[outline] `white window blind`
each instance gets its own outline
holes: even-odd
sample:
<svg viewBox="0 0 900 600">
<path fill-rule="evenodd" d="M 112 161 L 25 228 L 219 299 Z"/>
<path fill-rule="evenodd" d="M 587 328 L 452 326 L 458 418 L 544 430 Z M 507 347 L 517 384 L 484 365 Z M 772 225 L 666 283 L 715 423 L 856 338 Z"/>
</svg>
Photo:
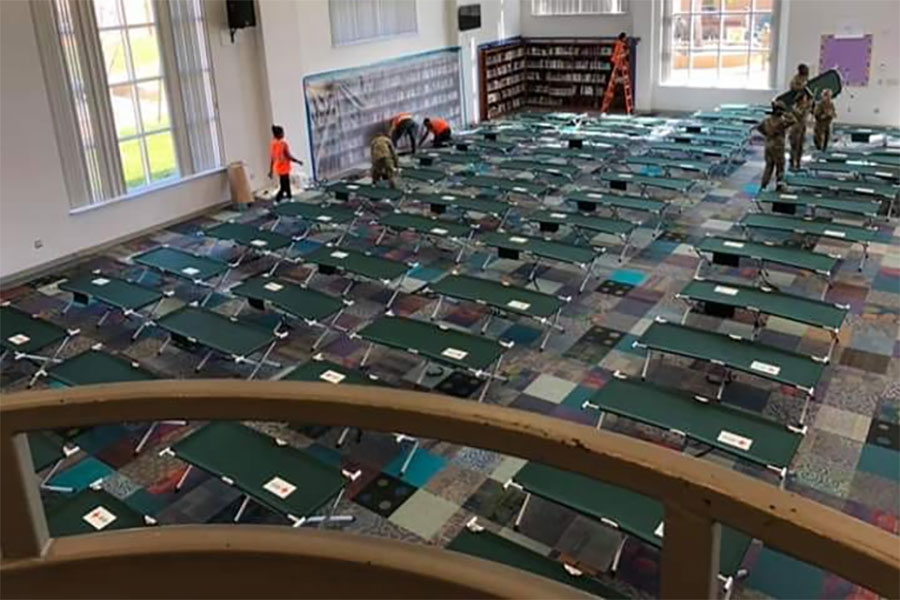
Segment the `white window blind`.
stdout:
<svg viewBox="0 0 900 600">
<path fill-rule="evenodd" d="M 556 16 L 602 14 L 622 14 L 626 12 L 626 0 L 532 0 L 532 16 Z"/>
<path fill-rule="evenodd" d="M 117 197 L 158 183 L 212 168 L 222 163 L 203 2 L 199 0 L 37 0 L 32 7 L 71 206 L 75 208 Z"/>
<path fill-rule="evenodd" d="M 416 0 L 329 0 L 329 11 L 331 27 L 332 45 L 336 46 L 417 32 Z"/>
<path fill-rule="evenodd" d="M 662 53 L 663 81 L 668 84 L 707 87 L 725 87 L 762 89 L 771 87 L 777 48 L 777 28 L 778 0 L 666 0 L 663 16 L 663 36 Z"/>
</svg>

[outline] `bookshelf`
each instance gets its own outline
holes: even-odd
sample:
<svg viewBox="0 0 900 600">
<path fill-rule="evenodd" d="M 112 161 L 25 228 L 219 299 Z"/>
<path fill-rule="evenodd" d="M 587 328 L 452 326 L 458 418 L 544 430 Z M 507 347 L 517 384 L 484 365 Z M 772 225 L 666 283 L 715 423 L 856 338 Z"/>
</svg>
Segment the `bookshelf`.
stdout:
<svg viewBox="0 0 900 600">
<path fill-rule="evenodd" d="M 497 118 L 527 106 L 571 110 L 599 110 L 613 69 L 611 59 L 616 39 L 610 38 L 518 38 L 497 44 L 487 44 L 480 48 L 481 120 Z M 637 39 L 629 37 L 633 95 L 634 91 L 634 73 Z"/>
</svg>

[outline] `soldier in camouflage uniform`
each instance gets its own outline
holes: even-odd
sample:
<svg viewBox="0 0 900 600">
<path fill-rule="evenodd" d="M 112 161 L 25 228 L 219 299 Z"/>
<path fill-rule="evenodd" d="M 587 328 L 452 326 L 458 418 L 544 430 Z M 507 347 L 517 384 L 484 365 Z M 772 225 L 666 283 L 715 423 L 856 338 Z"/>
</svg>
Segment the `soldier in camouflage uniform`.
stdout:
<svg viewBox="0 0 900 600">
<path fill-rule="evenodd" d="M 779 101 L 772 104 L 772 114 L 758 125 L 757 129 L 765 138 L 765 167 L 761 182 L 761 190 L 765 190 L 768 185 L 774 170 L 776 178 L 776 189 L 781 190 L 783 186 L 783 180 L 785 168 L 785 135 L 789 128 L 795 124 L 795 118 L 793 114 L 788 112 L 784 103 Z"/>
<path fill-rule="evenodd" d="M 380 132 L 372 141 L 370 145 L 370 149 L 372 165 L 372 177 L 373 183 L 377 183 L 382 180 L 387 180 L 392 188 L 396 187 L 394 179 L 399 166 L 399 162 L 397 153 L 393 143 L 386 133 Z"/>
<path fill-rule="evenodd" d="M 814 143 L 817 150 L 822 151 L 826 151 L 831 135 L 831 126 L 832 122 L 836 117 L 836 110 L 832 98 L 832 91 L 826 88 L 822 93 L 822 97 L 815 107 L 814 112 L 815 123 L 814 130 Z"/>
<path fill-rule="evenodd" d="M 801 169 L 801 164 L 807 128 L 807 123 L 812 105 L 812 98 L 807 87 L 809 76 L 809 69 L 807 65 L 801 63 L 798 67 L 798 71 L 790 83 L 790 90 L 797 93 L 792 108 L 796 120 L 789 133 L 790 143 L 790 165 L 792 171 Z"/>
</svg>

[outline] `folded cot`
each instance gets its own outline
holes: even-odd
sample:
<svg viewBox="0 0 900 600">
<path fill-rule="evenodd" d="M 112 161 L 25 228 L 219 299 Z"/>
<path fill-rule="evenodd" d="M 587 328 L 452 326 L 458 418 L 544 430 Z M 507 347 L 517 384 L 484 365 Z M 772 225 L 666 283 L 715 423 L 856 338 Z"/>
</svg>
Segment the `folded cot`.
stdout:
<svg viewBox="0 0 900 600">
<path fill-rule="evenodd" d="M 424 378 L 428 363 L 432 362 L 466 371 L 485 382 L 478 399 L 482 402 L 493 379 L 505 380 L 499 373 L 504 351 L 512 347 L 512 342 L 502 342 L 443 326 L 403 317 L 397 317 L 389 312 L 351 335 L 369 343 L 360 365 L 365 366 L 373 348 L 377 344 L 411 353 L 422 358 L 425 362 L 418 383 Z"/>
<path fill-rule="evenodd" d="M 809 403 L 815 392 L 815 387 L 822 375 L 826 361 L 822 358 L 783 350 L 731 334 L 726 335 L 667 322 L 657 317 L 640 339 L 633 342 L 633 347 L 646 349 L 646 355 L 641 374 L 642 379 L 646 377 L 652 353 L 673 354 L 707 362 L 720 366 L 726 370 L 716 394 L 716 399 L 720 399 L 725 386 L 729 382 L 732 371 L 738 371 L 796 388 L 805 394 L 805 401 L 797 426 L 803 428 Z"/>
<path fill-rule="evenodd" d="M 173 456 L 189 464 L 176 485 L 176 491 L 181 488 L 192 469 L 196 467 L 216 476 L 243 494 L 243 499 L 233 519 L 236 523 L 241 519 L 251 499 L 267 509 L 284 516 L 296 527 L 312 523 L 320 524 L 329 521 L 343 522 L 352 521 L 352 517 L 334 515 L 335 511 L 343 495 L 347 478 L 354 481 L 359 475 L 328 464 L 306 452 L 238 423 L 221 421 L 208 424 L 160 453 Z M 325 514 L 314 514 L 324 508 Z"/>
<path fill-rule="evenodd" d="M 554 329 L 562 330 L 558 323 L 562 309 L 572 298 L 560 297 L 498 281 L 488 280 L 467 275 L 452 273 L 425 288 L 422 293 L 432 293 L 438 295 L 438 300 L 431 314 L 431 320 L 437 318 L 445 298 L 471 302 L 488 307 L 490 312 L 481 329 L 483 335 L 494 315 L 504 316 L 513 315 L 531 317 L 547 330 L 540 344 L 540 350 L 544 349 L 551 334 Z"/>
<path fill-rule="evenodd" d="M 29 380 L 28 386 L 31 387 L 39 377 L 47 374 L 47 366 L 60 362 L 59 356 L 72 338 L 81 332 L 77 329 L 67 329 L 16 308 L 8 301 L 0 304 L 0 357 L 0 361 L 11 353 L 15 361 L 26 359 L 38 365 L 38 369 Z"/>
<path fill-rule="evenodd" d="M 247 379 L 253 379 L 265 363 L 279 368 L 280 364 L 267 360 L 277 342 L 287 337 L 287 333 L 269 330 L 254 324 L 240 321 L 235 317 L 230 317 L 193 305 L 188 305 L 169 313 L 157 321 L 157 326 L 166 331 L 168 335 L 158 351 L 160 355 L 173 340 L 182 347 L 191 350 L 206 348 L 204 356 L 195 368 L 198 373 L 214 353 L 224 355 L 236 364 L 247 363 L 254 366 Z M 258 353 L 261 358 L 253 359 Z"/>
</svg>

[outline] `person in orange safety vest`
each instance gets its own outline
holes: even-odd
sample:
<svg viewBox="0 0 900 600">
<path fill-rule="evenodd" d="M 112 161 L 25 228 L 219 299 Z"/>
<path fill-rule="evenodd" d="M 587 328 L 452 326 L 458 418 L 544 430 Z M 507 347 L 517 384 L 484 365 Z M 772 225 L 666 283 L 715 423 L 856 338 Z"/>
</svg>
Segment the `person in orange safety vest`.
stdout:
<svg viewBox="0 0 900 600">
<path fill-rule="evenodd" d="M 272 178 L 273 174 L 278 176 L 280 185 L 279 190 L 275 197 L 275 201 L 279 201 L 285 198 L 292 198 L 290 183 L 291 163 L 294 162 L 302 166 L 303 162 L 294 157 L 291 153 L 287 142 L 284 138 L 284 130 L 282 126 L 274 125 L 272 127 L 273 138 L 270 143 L 270 166 L 268 176 Z"/>
<path fill-rule="evenodd" d="M 441 147 L 450 141 L 451 137 L 451 128 L 448 122 L 443 119 L 435 117 L 436 118 L 425 118 L 423 122 L 425 130 L 419 141 L 420 145 L 425 141 L 429 133 L 433 136 L 432 147 Z"/>
</svg>

